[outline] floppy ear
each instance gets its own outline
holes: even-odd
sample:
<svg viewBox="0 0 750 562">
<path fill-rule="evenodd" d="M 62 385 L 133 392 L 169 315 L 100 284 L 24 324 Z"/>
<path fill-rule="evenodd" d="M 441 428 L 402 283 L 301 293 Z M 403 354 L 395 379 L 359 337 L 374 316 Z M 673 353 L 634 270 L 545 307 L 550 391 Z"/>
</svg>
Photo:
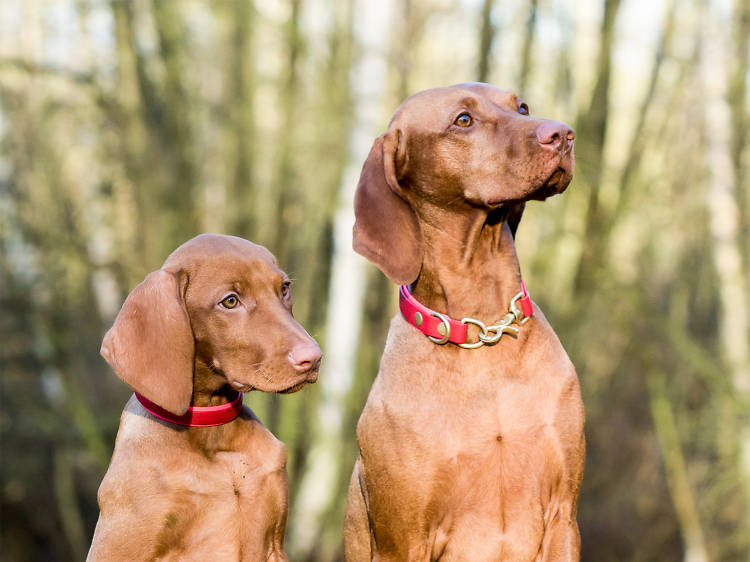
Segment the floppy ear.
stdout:
<svg viewBox="0 0 750 562">
<path fill-rule="evenodd" d="M 400 196 L 396 167 L 404 167 L 406 159 L 403 134 L 398 130 L 394 129 L 375 140 L 368 157 L 364 164 L 355 195 L 354 206 L 356 219 L 353 231 L 353 249 L 376 264 L 390 280 L 398 284 L 412 283 L 419 275 L 423 257 L 422 238 L 417 217 L 409 203 Z"/>
<path fill-rule="evenodd" d="M 526 204 L 525 200 L 520 202 L 514 203 L 509 207 L 508 214 L 506 220 L 509 226 L 514 239 L 515 239 L 517 229 L 523 214 Z"/>
<path fill-rule="evenodd" d="M 194 360 L 194 338 L 180 292 L 177 274 L 164 270 L 158 270 L 149 274 L 128 296 L 112 326 L 105 336 L 101 348 L 101 354 L 120 378 L 140 394 L 162 407 L 177 415 L 183 415 L 191 403 Z"/>
</svg>

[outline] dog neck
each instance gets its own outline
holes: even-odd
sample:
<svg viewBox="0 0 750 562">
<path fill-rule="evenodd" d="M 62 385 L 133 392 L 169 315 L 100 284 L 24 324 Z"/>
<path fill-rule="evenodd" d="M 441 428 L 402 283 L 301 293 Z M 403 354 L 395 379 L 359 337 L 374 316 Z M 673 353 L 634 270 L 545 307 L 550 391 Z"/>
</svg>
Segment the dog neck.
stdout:
<svg viewBox="0 0 750 562">
<path fill-rule="evenodd" d="M 493 210 L 472 208 L 462 213 L 446 213 L 438 208 L 424 206 L 420 210 L 424 252 L 422 269 L 419 277 L 412 287 L 412 294 L 427 307 L 443 312 L 457 319 L 468 316 L 491 322 L 498 319 L 507 312 L 508 303 L 519 290 L 521 279 L 520 270 L 513 237 L 502 209 Z"/>
<path fill-rule="evenodd" d="M 193 393 L 191 402 L 191 406 L 196 406 L 200 407 L 221 405 L 226 403 L 236 396 L 236 391 L 232 390 L 227 381 L 226 377 L 222 374 L 211 368 L 207 362 L 201 357 L 197 355 L 195 362 L 193 384 Z"/>
<path fill-rule="evenodd" d="M 232 390 L 224 376 L 212 369 L 204 359 L 198 355 L 194 364 L 193 393 L 190 405 L 195 407 L 218 406 L 230 402 L 232 398 L 236 397 L 236 391 Z M 247 431 L 247 426 L 232 423 L 210 427 L 191 427 L 185 428 L 184 436 L 190 443 L 193 448 L 200 451 L 209 456 L 221 451 L 232 450 L 239 435 Z"/>
</svg>

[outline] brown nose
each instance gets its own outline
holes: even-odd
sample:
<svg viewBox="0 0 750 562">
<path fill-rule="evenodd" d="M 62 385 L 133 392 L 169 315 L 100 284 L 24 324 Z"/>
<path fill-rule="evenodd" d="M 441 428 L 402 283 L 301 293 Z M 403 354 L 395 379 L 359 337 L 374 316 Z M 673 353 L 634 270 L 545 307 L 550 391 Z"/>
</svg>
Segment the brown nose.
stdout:
<svg viewBox="0 0 750 562">
<path fill-rule="evenodd" d="M 320 364 L 322 353 L 318 345 L 313 341 L 309 341 L 295 346 L 289 354 L 289 359 L 296 371 L 301 372 L 309 371 L 317 368 Z"/>
<path fill-rule="evenodd" d="M 536 134 L 539 143 L 546 148 L 557 150 L 561 150 L 571 145 L 575 137 L 574 131 L 565 123 L 554 121 L 544 121 L 537 129 Z"/>
</svg>

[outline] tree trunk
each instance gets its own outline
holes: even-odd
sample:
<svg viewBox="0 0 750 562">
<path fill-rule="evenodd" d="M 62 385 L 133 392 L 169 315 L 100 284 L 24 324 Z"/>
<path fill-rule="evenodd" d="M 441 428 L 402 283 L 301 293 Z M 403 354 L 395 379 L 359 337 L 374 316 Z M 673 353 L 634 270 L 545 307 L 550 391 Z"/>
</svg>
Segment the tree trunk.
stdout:
<svg viewBox="0 0 750 562">
<path fill-rule="evenodd" d="M 666 393 L 664 374 L 652 371 L 647 376 L 650 403 L 653 420 L 663 457 L 667 479 L 682 533 L 685 549 L 684 562 L 705 562 L 709 560 L 702 528 L 691 486 L 689 481 L 687 469 L 672 408 Z"/>
<path fill-rule="evenodd" d="M 592 284 L 597 262 L 601 259 L 601 250 L 599 237 L 602 230 L 602 218 L 599 206 L 599 195 L 604 164 L 604 151 L 609 113 L 609 91 L 611 75 L 611 62 L 615 22 L 621 0 L 605 0 L 604 14 L 600 30 L 599 52 L 597 62 L 596 80 L 587 112 L 581 116 L 576 128 L 579 146 L 579 164 L 577 174 L 583 181 L 589 191 L 589 195 L 584 226 L 583 249 L 575 279 L 575 289 L 579 294 Z"/>
<path fill-rule="evenodd" d="M 521 57 L 521 65 L 519 73 L 518 87 L 517 90 L 522 97 L 527 95 L 526 88 L 531 66 L 531 52 L 535 37 L 538 5 L 538 0 L 530 0 L 529 5 L 529 11 L 526 23 L 525 36 L 524 34 Z"/>
<path fill-rule="evenodd" d="M 141 226 L 133 231 L 135 245 L 133 257 L 139 256 L 140 260 L 126 264 L 126 269 L 144 269 L 150 264 L 157 263 L 159 258 L 158 251 L 154 246 L 156 222 L 155 216 L 156 208 L 149 179 L 145 170 L 148 166 L 150 142 L 149 132 L 144 121 L 148 114 L 144 104 L 143 94 L 151 91 L 143 71 L 137 69 L 143 62 L 135 52 L 133 42 L 135 34 L 132 11 L 134 6 L 121 2 L 115 1 L 110 3 L 114 22 L 117 70 L 117 99 L 120 109 L 119 125 L 121 130 L 120 140 L 125 174 L 132 185 L 132 195 L 134 199 L 136 219 Z"/>
<path fill-rule="evenodd" d="M 161 193 L 163 204 L 172 211 L 170 218 L 166 223 L 166 242 L 170 247 L 163 250 L 165 256 L 174 244 L 183 242 L 200 231 L 200 224 L 195 205 L 198 180 L 197 159 L 194 141 L 193 113 L 190 101 L 189 86 L 185 83 L 190 74 L 187 70 L 188 65 L 184 51 L 186 33 L 181 11 L 176 8 L 177 1 L 169 0 L 152 0 L 152 9 L 164 71 L 164 113 L 167 131 L 169 135 L 169 157 L 172 174 L 169 184 L 163 187 Z"/>
<path fill-rule="evenodd" d="M 390 59 L 397 73 L 394 90 L 395 96 L 394 104 L 398 104 L 414 92 L 411 90 L 410 80 L 419 44 L 422 39 L 426 20 L 430 13 L 430 3 L 422 3 L 411 0 L 398 0 L 394 9 L 401 15 L 393 19 L 398 22 L 398 31 L 392 34 Z"/>
<path fill-rule="evenodd" d="M 288 50 L 279 96 L 281 103 L 282 122 L 277 142 L 276 160 L 272 192 L 276 196 L 275 217 L 271 228 L 276 230 L 269 247 L 286 271 L 298 271 L 301 264 L 297 263 L 299 242 L 290 232 L 300 230 L 303 214 L 298 174 L 294 161 L 295 151 L 299 72 L 298 65 L 302 43 L 299 26 L 300 13 L 302 8 L 302 0 L 290 0 L 290 16 L 286 23 L 285 37 Z M 279 394 L 273 393 L 267 397 L 268 404 L 265 422 L 269 429 L 276 434 L 280 423 L 282 406 Z M 309 256 L 309 252 L 303 253 Z"/>
<path fill-rule="evenodd" d="M 346 401 L 353 382 L 363 307 L 365 280 L 365 261 L 351 250 L 354 217 L 353 206 L 354 194 L 361 168 L 373 141 L 383 127 L 382 106 L 387 78 L 388 27 L 391 21 L 392 1 L 368 2 L 362 0 L 354 5 L 354 34 L 361 49 L 351 74 L 351 87 L 355 101 L 353 128 L 350 134 L 349 162 L 343 175 L 334 222 L 332 260 L 328 315 L 326 325 L 326 358 L 321 376 L 320 397 L 317 418 L 316 440 L 311 447 L 307 469 L 299 490 L 290 546 L 294 546 L 293 558 L 302 558 L 312 550 L 321 533 L 321 519 L 333 501 L 340 475 L 341 439 Z"/>
<path fill-rule="evenodd" d="M 627 158 L 620 177 L 618 199 L 616 207 L 610 221 L 606 221 L 607 227 L 607 234 L 611 233 L 611 227 L 616 224 L 628 201 L 628 196 L 632 187 L 632 179 L 639 169 L 646 142 L 645 127 L 650 108 L 655 94 L 664 61 L 671 43 L 675 25 L 676 4 L 675 0 L 670 0 L 666 10 L 665 20 L 656 50 L 647 88 L 637 113 L 637 122 L 633 132 Z M 606 247 L 606 240 L 603 246 Z"/>
<path fill-rule="evenodd" d="M 88 539 L 85 535 L 83 520 L 76 496 L 75 482 L 71 460 L 72 452 L 69 448 L 62 444 L 58 444 L 54 451 L 53 466 L 53 475 L 55 498 L 61 522 L 68 540 L 74 560 L 84 560 L 86 555 Z"/>
<path fill-rule="evenodd" d="M 737 194 L 743 187 L 737 184 L 738 175 L 732 159 L 731 140 L 732 127 L 731 122 L 732 113 L 728 101 L 729 70 L 726 65 L 728 46 L 721 27 L 726 23 L 720 21 L 709 3 L 703 3 L 703 34 L 701 68 L 705 92 L 704 114 L 706 142 L 706 161 L 708 165 L 707 206 L 709 213 L 709 228 L 713 249 L 714 265 L 719 282 L 718 326 L 722 357 L 728 369 L 737 400 L 742 404 L 750 404 L 750 330 L 747 273 L 744 269 L 739 236 L 740 213 Z M 739 434 L 744 492 L 746 496 L 746 504 L 750 507 L 750 426 L 745 416 Z"/>
<path fill-rule="evenodd" d="M 479 44 L 479 52 L 477 74 L 477 78 L 479 82 L 487 82 L 489 74 L 489 67 L 491 59 L 492 47 L 496 31 L 492 23 L 492 11 L 494 0 L 484 0 L 482 5 Z"/>
<path fill-rule="evenodd" d="M 731 145 L 732 160 L 735 172 L 736 197 L 740 214 L 740 250 L 744 260 L 744 268 L 746 272 L 750 271 L 750 176 L 747 149 L 750 138 L 750 118 L 747 101 L 747 78 L 750 67 L 750 0 L 735 0 L 733 19 L 734 25 L 734 56 L 728 94 L 728 100 L 730 105 L 732 130 Z"/>
<path fill-rule="evenodd" d="M 226 71 L 228 85 L 225 97 L 228 121 L 225 125 L 227 129 L 227 146 L 225 150 L 227 157 L 226 199 L 231 209 L 227 222 L 229 231 L 241 237 L 249 237 L 254 235 L 255 220 L 254 197 L 256 193 L 253 183 L 254 163 L 253 146 L 255 135 L 255 125 L 253 117 L 253 106 L 255 87 L 255 80 L 252 38 L 254 26 L 255 10 L 250 0 L 235 0 L 229 7 L 232 20 L 230 35 L 229 57 L 230 63 Z"/>
</svg>

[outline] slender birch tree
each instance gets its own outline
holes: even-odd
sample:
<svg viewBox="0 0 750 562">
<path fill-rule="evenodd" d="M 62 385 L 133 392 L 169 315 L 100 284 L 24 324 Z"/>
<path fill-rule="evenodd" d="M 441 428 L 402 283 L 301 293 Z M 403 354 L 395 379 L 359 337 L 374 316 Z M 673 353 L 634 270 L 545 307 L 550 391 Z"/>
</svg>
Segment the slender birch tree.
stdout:
<svg viewBox="0 0 750 562">
<path fill-rule="evenodd" d="M 726 20 L 709 1 L 703 4 L 703 35 L 701 58 L 701 69 L 705 92 L 704 112 L 706 141 L 706 157 L 709 172 L 706 194 L 706 202 L 709 213 L 709 232 L 712 240 L 714 265 L 719 283 L 719 331 L 722 357 L 728 369 L 728 374 L 741 408 L 750 406 L 750 310 L 748 278 L 741 252 L 739 194 L 745 188 L 738 183 L 738 171 L 733 163 L 731 146 L 732 126 L 732 109 L 729 104 L 729 87 L 730 75 L 727 35 L 722 31 L 726 25 Z M 743 483 L 747 504 L 750 508 L 750 423 L 744 418 L 739 434 Z"/>
<path fill-rule="evenodd" d="M 354 36 L 358 51 L 351 74 L 351 89 L 355 102 L 348 160 L 342 179 L 334 221 L 329 306 L 325 332 L 326 358 L 320 379 L 327 382 L 320 387 L 320 398 L 315 423 L 317 430 L 309 455 L 309 463 L 299 490 L 293 524 L 294 534 L 290 543 L 295 545 L 296 556 L 301 558 L 312 549 L 320 538 L 322 517 L 335 498 L 333 493 L 341 475 L 341 438 L 347 398 L 353 383 L 364 299 L 365 260 L 352 251 L 352 229 L 354 222 L 354 195 L 361 168 L 373 141 L 383 127 L 383 102 L 387 80 L 388 29 L 392 7 L 392 1 L 370 2 L 360 0 L 354 4 Z"/>
</svg>

